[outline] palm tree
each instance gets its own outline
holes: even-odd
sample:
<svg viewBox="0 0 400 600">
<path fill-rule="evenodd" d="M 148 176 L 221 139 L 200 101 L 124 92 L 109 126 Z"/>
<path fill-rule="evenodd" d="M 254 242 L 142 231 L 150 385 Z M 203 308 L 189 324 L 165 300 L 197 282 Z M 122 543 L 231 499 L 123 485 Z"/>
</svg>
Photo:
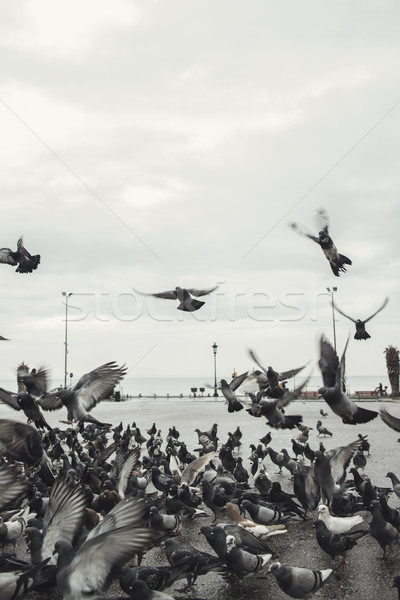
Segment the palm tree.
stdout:
<svg viewBox="0 0 400 600">
<path fill-rule="evenodd" d="M 389 381 L 391 386 L 391 397 L 399 397 L 399 368 L 400 360 L 399 355 L 400 353 L 397 347 L 390 345 L 384 350 L 386 357 L 386 363 Z"/>
</svg>

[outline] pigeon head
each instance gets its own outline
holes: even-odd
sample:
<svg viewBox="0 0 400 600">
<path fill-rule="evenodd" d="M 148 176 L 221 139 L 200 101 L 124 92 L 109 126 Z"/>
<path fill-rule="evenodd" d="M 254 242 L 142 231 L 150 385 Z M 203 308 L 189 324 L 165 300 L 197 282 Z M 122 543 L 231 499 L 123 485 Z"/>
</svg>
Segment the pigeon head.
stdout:
<svg viewBox="0 0 400 600">
<path fill-rule="evenodd" d="M 281 563 L 277 562 L 275 562 L 270 565 L 268 572 L 269 573 L 275 574 L 281 567 Z"/>
<path fill-rule="evenodd" d="M 329 516 L 329 510 L 327 506 L 325 505 L 320 505 L 318 508 L 318 514 L 320 515 L 324 515 Z"/>
</svg>

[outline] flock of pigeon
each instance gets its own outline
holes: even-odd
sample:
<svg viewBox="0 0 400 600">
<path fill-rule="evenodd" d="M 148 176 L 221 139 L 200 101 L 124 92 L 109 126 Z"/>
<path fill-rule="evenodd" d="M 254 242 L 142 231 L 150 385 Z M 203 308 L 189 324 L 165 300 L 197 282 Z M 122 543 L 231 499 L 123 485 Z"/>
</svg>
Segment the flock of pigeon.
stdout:
<svg viewBox="0 0 400 600">
<path fill-rule="evenodd" d="M 300 372 L 306 365 L 280 373 L 264 365 L 253 350 L 249 352 L 259 369 L 219 382 L 229 412 L 264 420 L 269 431 L 251 447 L 251 456 L 243 458 L 240 425 L 221 443 L 216 422 L 207 432 L 196 429 L 199 444 L 190 451 L 174 425 L 166 435 L 154 425 L 143 434 L 136 423 L 114 425 L 97 420 L 91 413 L 98 403 L 107 398 L 126 373 L 126 367 L 111 361 L 83 375 L 72 388 L 48 392 L 48 371 L 44 368 L 18 371 L 18 380 L 24 384 L 24 391 L 13 392 L 0 388 L 0 400 L 12 410 L 24 413 L 27 423 L 6 418 L 0 420 L 0 600 L 12 600 L 28 594 L 49 593 L 64 600 L 80 600 L 100 597 L 116 581 L 122 591 L 115 597 L 140 600 L 171 600 L 167 590 L 182 579 L 185 585 L 175 593 L 191 592 L 199 578 L 213 571 L 229 585 L 245 586 L 248 579 L 270 575 L 285 595 L 294 598 L 311 598 L 320 588 L 342 578 L 347 556 L 363 537 L 373 537 L 382 549 L 384 561 L 391 561 L 394 547 L 400 540 L 400 512 L 389 505 L 391 498 L 400 497 L 400 482 L 393 472 L 386 473 L 392 484 L 385 488 L 374 485 L 364 473 L 370 449 L 367 436 L 359 432 L 353 442 L 326 450 L 321 440 L 318 450 L 309 446 L 309 427 L 304 424 L 302 414 L 287 414 L 290 403 L 299 397 L 309 378 L 291 392 L 282 383 Z M 319 392 L 332 412 L 345 424 L 356 426 L 375 420 L 379 412 L 358 406 L 345 392 L 345 357 L 348 341 L 340 358 L 324 335 L 320 340 L 319 366 L 323 382 Z M 275 541 L 300 525 L 313 527 L 317 544 L 333 564 L 325 569 L 286 564 L 283 544 L 278 552 L 274 549 Z M 329 234 L 326 212 L 318 212 L 324 223 L 318 238 L 293 227 L 319 244 L 337 277 L 352 261 L 338 252 Z M 31 256 L 19 239 L 15 253 L 8 248 L 0 249 L 0 262 L 16 266 L 19 273 L 30 273 L 40 265 L 40 255 Z M 205 303 L 194 299 L 217 289 L 177 289 L 153 294 L 157 298 L 178 300 L 178 310 L 195 311 Z M 198 530 L 208 544 L 209 552 L 178 541 L 181 532 L 201 520 Z M 274 450 L 271 445 L 274 436 L 285 429 L 294 431 L 290 449 Z M 290 491 L 286 491 L 266 471 L 267 460 L 289 476 Z M 51 427 L 45 417 L 46 411 L 66 410 L 65 427 Z M 356 324 L 355 339 L 369 339 L 364 324 L 386 306 L 388 298 L 375 313 L 363 321 L 346 316 Z M 379 417 L 391 428 L 400 432 L 400 420 L 382 408 Z M 245 396 L 235 393 L 244 382 L 256 381 L 259 392 Z M 323 421 L 328 414 L 322 409 L 316 427 L 319 436 L 333 438 Z M 147 560 L 154 548 L 161 549 L 166 563 L 157 566 Z M 29 560 L 18 559 L 13 551 L 25 539 L 29 550 Z M 400 595 L 400 575 L 392 580 Z M 273 588 L 266 582 L 266 594 Z"/>
</svg>

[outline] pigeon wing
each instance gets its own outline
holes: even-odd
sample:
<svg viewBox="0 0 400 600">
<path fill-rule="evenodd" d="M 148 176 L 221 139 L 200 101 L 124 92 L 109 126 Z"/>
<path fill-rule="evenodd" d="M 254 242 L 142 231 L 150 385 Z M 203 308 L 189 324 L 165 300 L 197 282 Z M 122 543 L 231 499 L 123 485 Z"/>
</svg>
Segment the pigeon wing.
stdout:
<svg viewBox="0 0 400 600">
<path fill-rule="evenodd" d="M 387 304 L 390 298 L 386 297 L 383 303 L 379 309 L 377 310 L 370 316 L 366 319 L 364 320 L 364 324 L 368 322 L 370 320 L 377 314 L 386 307 Z"/>
<path fill-rule="evenodd" d="M 75 387 L 77 402 L 83 406 L 86 410 L 90 410 L 98 402 L 104 398 L 107 393 L 114 388 L 117 383 L 121 380 L 126 373 L 126 366 L 119 367 L 114 363 L 107 363 L 83 376 L 78 382 Z"/>
<path fill-rule="evenodd" d="M 211 293 L 216 290 L 219 286 L 213 286 L 215 287 L 204 289 L 188 288 L 187 291 L 188 292 L 192 295 L 196 297 L 207 295 Z"/>
<path fill-rule="evenodd" d="M 293 369 L 283 372 L 279 373 L 279 379 L 280 381 L 288 379 L 294 376 L 304 369 L 306 365 L 306 364 L 298 368 Z"/>
<path fill-rule="evenodd" d="M 325 387 L 334 387 L 336 379 L 336 375 L 339 363 L 338 357 L 333 347 L 324 336 L 321 336 L 320 343 L 320 357 L 318 363 L 321 371 L 323 382 Z"/>
<path fill-rule="evenodd" d="M 340 363 L 337 369 L 336 374 L 335 384 L 340 391 L 345 392 L 346 388 L 345 377 L 345 357 L 347 348 L 349 341 L 349 337 L 348 337 L 344 348 L 340 362 Z"/>
<path fill-rule="evenodd" d="M 68 586 L 72 593 L 70 597 L 90 596 L 90 594 L 104 592 L 109 582 L 111 571 L 116 567 L 120 567 L 136 553 L 143 552 L 155 537 L 155 533 L 151 528 L 137 527 L 131 525 L 109 531 L 86 541 L 68 567 L 65 574 L 68 581 Z M 61 592 L 63 592 L 63 582 L 61 578 Z"/>
<path fill-rule="evenodd" d="M 191 485 L 195 479 L 197 475 L 210 460 L 215 456 L 215 452 L 209 452 L 197 458 L 186 466 L 182 473 L 181 478 L 181 483 L 185 483 Z"/>
<path fill-rule="evenodd" d="M 351 317 L 345 313 L 340 309 L 338 308 L 336 304 L 334 304 L 334 306 L 335 310 L 341 314 L 341 315 L 350 320 L 354 323 L 356 323 L 356 319 L 355 319 Z"/>
<path fill-rule="evenodd" d="M 396 431 L 400 432 L 400 418 L 397 418 L 392 415 L 384 408 L 380 408 L 379 411 L 381 418 L 385 424 Z"/>
<path fill-rule="evenodd" d="M 358 439 L 357 440 L 343 447 L 337 449 L 336 453 L 332 457 L 330 461 L 332 477 L 336 483 L 341 483 L 345 476 L 347 468 L 352 458 L 357 451 L 361 448 L 362 444 L 362 440 Z"/>
<path fill-rule="evenodd" d="M 0 465 L 0 510 L 2 510 L 6 507 L 28 487 L 28 481 L 18 480 L 16 470 L 8 465 Z"/>
<path fill-rule="evenodd" d="M 50 564 L 56 564 L 56 558 L 53 556 L 54 546 L 58 539 L 65 539 L 72 544 L 80 530 L 87 502 L 86 495 L 80 484 L 75 484 L 64 476 L 60 476 L 55 480 L 50 493 L 49 502 L 44 516 L 43 525 L 43 540 L 41 552 L 42 561 L 50 557 Z"/>
<path fill-rule="evenodd" d="M 118 477 L 117 486 L 117 490 L 120 497 L 123 498 L 125 495 L 128 483 L 129 478 L 136 466 L 139 460 L 140 454 L 140 447 L 135 447 L 130 451 L 128 455 L 125 459 Z"/>
<path fill-rule="evenodd" d="M 151 296 L 157 298 L 174 300 L 177 299 L 177 295 L 175 290 L 169 290 L 161 292 L 153 293 L 145 293 L 140 291 L 133 288 L 133 290 L 141 295 L 147 296 Z"/>
<path fill-rule="evenodd" d="M 7 419 L 0 419 L 0 447 L 4 449 L 8 455 L 15 459 L 33 466 L 38 463 L 43 456 L 43 449 L 41 437 L 37 429 L 27 424 Z"/>
<path fill-rule="evenodd" d="M 257 355 L 253 350 L 249 349 L 249 353 L 251 357 L 260 369 L 266 374 L 267 374 L 267 369 L 260 360 Z"/>
<path fill-rule="evenodd" d="M 318 210 L 317 211 L 315 218 L 315 222 L 317 229 L 317 231 L 324 231 L 328 236 L 329 222 L 329 218 L 328 213 L 325 211 L 326 210 L 322 208 Z"/>
<path fill-rule="evenodd" d="M 281 398 L 277 399 L 276 404 L 277 408 L 282 408 L 286 406 L 293 400 L 299 397 L 303 389 L 307 384 L 310 378 L 310 375 L 301 385 L 296 388 L 291 392 L 285 392 L 285 393 Z"/>
<path fill-rule="evenodd" d="M 17 394 L 6 390 L 2 388 L 0 388 L 0 399 L 8 405 L 15 410 L 19 411 L 21 409 L 17 401 Z"/>
<path fill-rule="evenodd" d="M 18 265 L 18 261 L 12 256 L 12 252 L 10 248 L 0 248 L 0 263 L 4 264 L 8 264 L 14 266 Z"/>
<path fill-rule="evenodd" d="M 234 377 L 229 384 L 229 386 L 233 392 L 234 391 L 241 386 L 241 384 L 247 379 L 248 375 L 248 371 L 245 371 L 247 372 L 241 374 Z"/>
</svg>

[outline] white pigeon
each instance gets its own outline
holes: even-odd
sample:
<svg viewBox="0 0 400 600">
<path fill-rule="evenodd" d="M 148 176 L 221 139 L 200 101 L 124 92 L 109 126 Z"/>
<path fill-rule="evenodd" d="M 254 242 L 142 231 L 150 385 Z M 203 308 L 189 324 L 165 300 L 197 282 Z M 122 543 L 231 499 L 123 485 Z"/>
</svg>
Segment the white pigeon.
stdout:
<svg viewBox="0 0 400 600">
<path fill-rule="evenodd" d="M 318 516 L 325 524 L 329 531 L 335 534 L 344 534 L 350 531 L 355 525 L 361 524 L 365 521 L 360 515 L 356 515 L 348 517 L 340 517 L 332 516 L 329 512 L 329 508 L 325 505 L 320 505 L 318 508 Z"/>
</svg>

